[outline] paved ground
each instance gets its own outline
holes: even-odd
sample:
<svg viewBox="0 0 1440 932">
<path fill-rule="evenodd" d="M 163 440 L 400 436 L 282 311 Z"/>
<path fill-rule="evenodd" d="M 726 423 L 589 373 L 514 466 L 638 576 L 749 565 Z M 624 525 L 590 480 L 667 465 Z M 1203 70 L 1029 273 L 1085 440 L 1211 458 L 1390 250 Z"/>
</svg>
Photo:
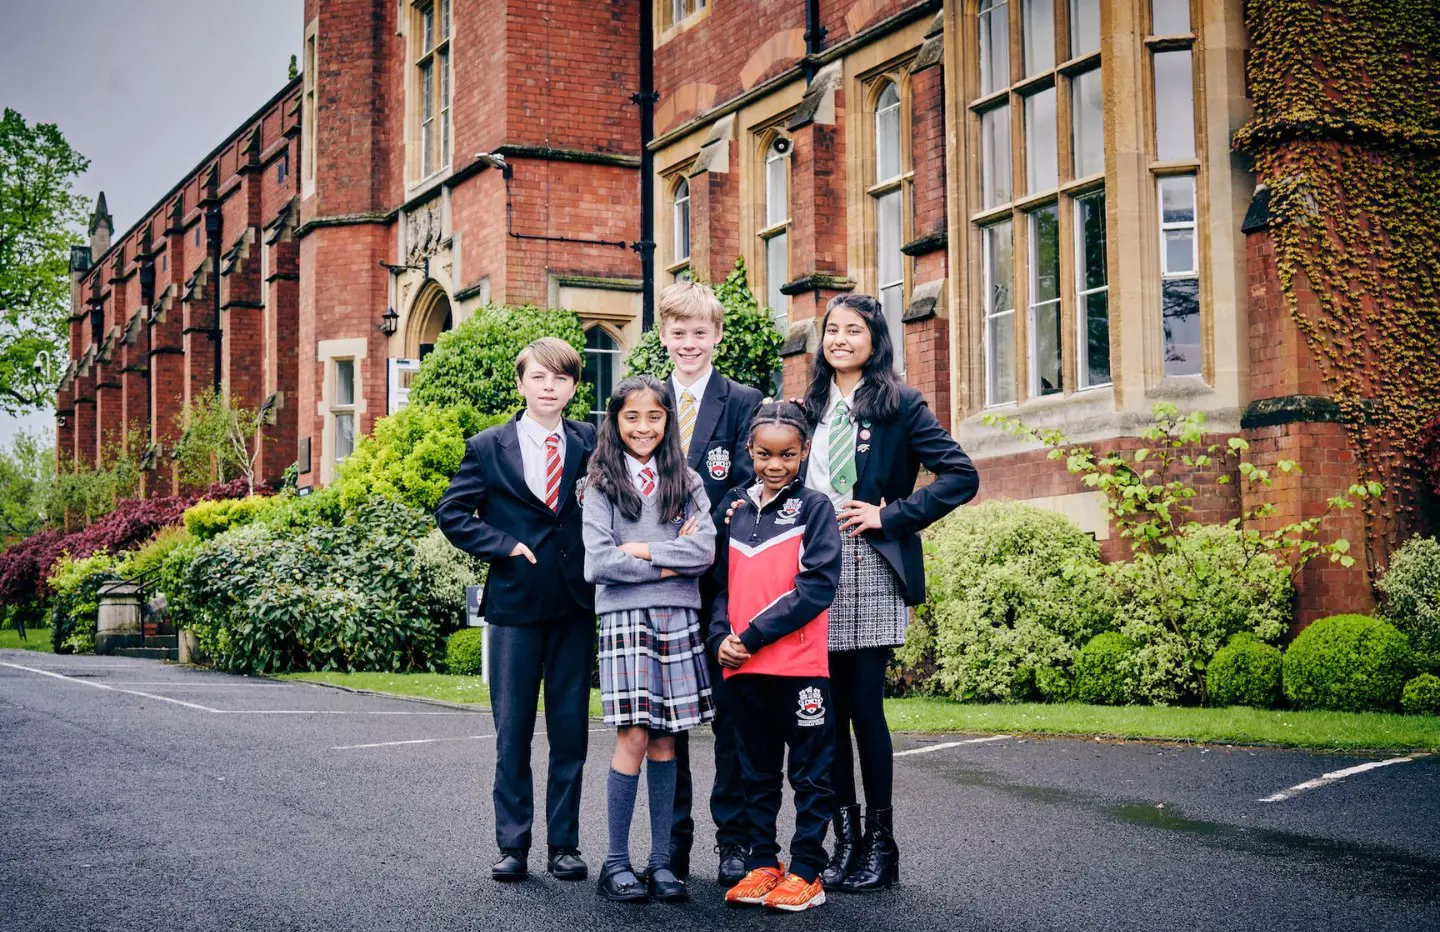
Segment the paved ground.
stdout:
<svg viewBox="0 0 1440 932">
<path fill-rule="evenodd" d="M 964 930 L 1413 930 L 1440 928 L 1440 758 L 1422 758 L 1370 769 L 1270 804 L 1258 801 L 1317 777 L 1387 759 L 1247 749 L 1032 739 L 901 738 L 896 762 L 904 883 L 889 893 L 862 898 L 834 894 L 825 909 L 792 918 L 727 910 L 714 883 L 697 880 L 691 905 L 627 907 L 601 902 L 590 884 L 564 884 L 545 878 L 505 888 L 487 879 L 493 855 L 489 803 L 494 734 L 488 714 L 110 658 L 71 658 L 0 650 L 0 930 L 528 930 L 757 928 L 781 923 L 806 928 Z M 608 735 L 597 732 L 587 773 L 583 847 L 593 866 L 604 849 L 603 783 Z M 708 773 L 709 741 L 695 743 L 700 772 Z M 703 854 L 696 868 L 711 874 L 714 855 Z"/>
</svg>

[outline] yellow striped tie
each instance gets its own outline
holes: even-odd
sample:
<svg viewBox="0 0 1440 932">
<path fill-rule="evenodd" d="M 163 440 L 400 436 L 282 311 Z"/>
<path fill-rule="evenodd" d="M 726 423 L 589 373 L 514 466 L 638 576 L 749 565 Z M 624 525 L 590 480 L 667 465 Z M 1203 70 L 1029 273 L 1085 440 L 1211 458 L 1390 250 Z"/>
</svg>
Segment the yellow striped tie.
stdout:
<svg viewBox="0 0 1440 932">
<path fill-rule="evenodd" d="M 683 451 L 688 455 L 698 413 L 698 407 L 691 392 L 687 390 L 681 394 L 680 417 L 680 434 Z"/>
</svg>

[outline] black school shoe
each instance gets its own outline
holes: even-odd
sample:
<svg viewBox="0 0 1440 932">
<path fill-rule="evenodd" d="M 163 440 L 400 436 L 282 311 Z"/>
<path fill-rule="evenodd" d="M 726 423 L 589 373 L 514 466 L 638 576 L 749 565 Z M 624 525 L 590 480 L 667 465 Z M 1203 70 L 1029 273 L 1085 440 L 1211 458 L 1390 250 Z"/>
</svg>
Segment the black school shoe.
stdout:
<svg viewBox="0 0 1440 932">
<path fill-rule="evenodd" d="M 746 875 L 746 850 L 744 846 L 736 844 L 723 844 L 716 847 L 719 857 L 719 867 L 717 877 L 717 882 L 728 889 L 739 883 Z"/>
<path fill-rule="evenodd" d="M 585 862 L 581 859 L 579 850 L 575 847 L 557 846 L 550 846 L 547 867 L 548 872 L 558 880 L 569 881 L 585 880 L 588 876 L 588 868 Z"/>
<path fill-rule="evenodd" d="M 669 903 L 676 903 L 688 900 L 689 894 L 687 885 L 669 868 L 661 868 L 649 872 L 646 878 L 646 883 L 650 897 L 658 902 Z"/>
<path fill-rule="evenodd" d="M 504 882 L 514 882 L 524 880 L 528 875 L 527 853 L 524 849 L 510 848 L 501 850 L 501 857 L 492 867 L 492 878 L 497 881 Z"/>
<path fill-rule="evenodd" d="M 633 876 L 633 870 L 628 864 L 612 868 L 603 868 L 597 884 L 597 894 L 610 902 L 620 902 L 641 903 L 648 902 L 650 896 L 646 884 L 637 880 L 620 882 L 616 878 L 628 873 Z"/>
</svg>

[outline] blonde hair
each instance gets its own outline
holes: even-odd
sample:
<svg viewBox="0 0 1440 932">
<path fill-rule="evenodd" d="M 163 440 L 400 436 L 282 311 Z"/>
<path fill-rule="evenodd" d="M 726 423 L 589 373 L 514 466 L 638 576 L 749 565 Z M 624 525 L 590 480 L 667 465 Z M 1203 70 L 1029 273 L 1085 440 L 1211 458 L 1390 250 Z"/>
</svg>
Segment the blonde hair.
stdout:
<svg viewBox="0 0 1440 932">
<path fill-rule="evenodd" d="M 708 286 L 691 281 L 679 281 L 665 287 L 659 294 L 657 303 L 659 324 L 663 328 L 667 322 L 700 319 L 707 319 L 718 329 L 723 328 L 725 309 Z"/>
<path fill-rule="evenodd" d="M 582 362 L 580 355 L 569 343 L 561 339 L 552 337 L 542 337 L 528 344 L 518 355 L 515 360 L 517 379 L 523 379 L 527 367 L 532 361 L 537 365 L 557 375 L 566 375 L 576 382 L 580 381 Z"/>
</svg>

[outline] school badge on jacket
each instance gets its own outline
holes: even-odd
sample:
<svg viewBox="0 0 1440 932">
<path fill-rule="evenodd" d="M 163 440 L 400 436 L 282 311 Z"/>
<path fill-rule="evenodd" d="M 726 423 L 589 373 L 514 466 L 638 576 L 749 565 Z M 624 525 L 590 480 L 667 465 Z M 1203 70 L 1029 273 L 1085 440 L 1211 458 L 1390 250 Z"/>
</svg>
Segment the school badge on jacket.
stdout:
<svg viewBox="0 0 1440 932">
<path fill-rule="evenodd" d="M 798 698 L 797 724 L 803 727 L 812 727 L 824 724 L 825 720 L 825 710 L 821 691 L 816 687 L 807 687 L 800 690 Z"/>
<path fill-rule="evenodd" d="M 777 525 L 784 524 L 794 524 L 797 520 L 803 505 L 801 499 L 792 497 L 788 499 L 782 504 L 775 522 Z"/>
<path fill-rule="evenodd" d="M 706 460 L 707 470 L 711 477 L 718 480 L 726 478 L 729 474 L 731 467 L 731 458 L 729 450 L 720 447 L 716 447 L 708 451 Z"/>
</svg>

